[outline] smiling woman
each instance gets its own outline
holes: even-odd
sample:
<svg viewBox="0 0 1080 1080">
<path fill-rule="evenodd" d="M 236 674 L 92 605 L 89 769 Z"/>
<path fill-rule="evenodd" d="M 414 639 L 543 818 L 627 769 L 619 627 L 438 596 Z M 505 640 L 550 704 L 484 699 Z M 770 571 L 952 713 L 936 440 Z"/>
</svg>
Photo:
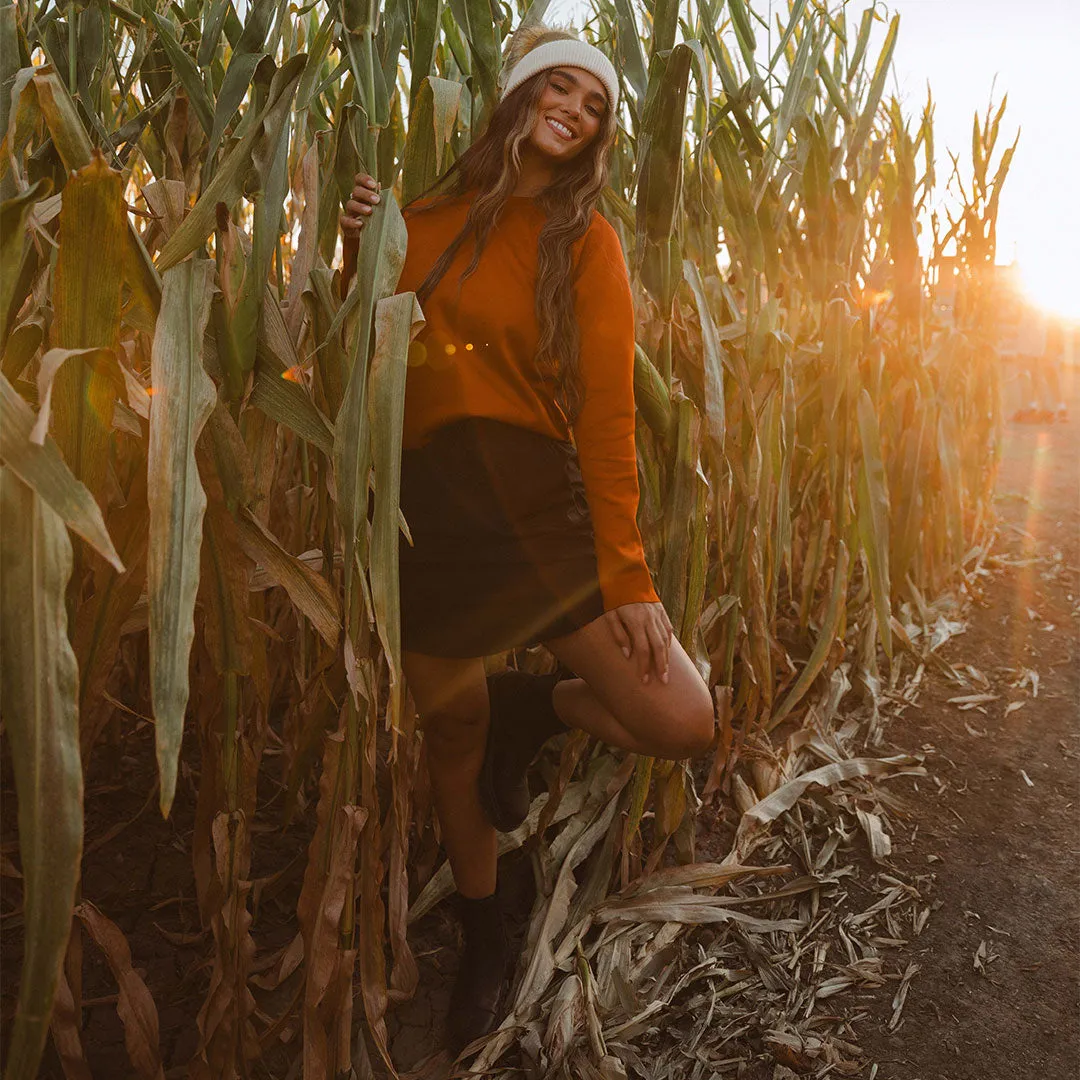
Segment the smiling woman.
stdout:
<svg viewBox="0 0 1080 1080">
<path fill-rule="evenodd" d="M 541 158 L 537 163 L 543 171 L 548 173 L 560 163 L 574 156 L 595 137 L 599 130 L 601 120 L 608 107 L 604 86 L 597 77 L 580 68 L 556 68 L 550 72 L 538 109 L 537 123 L 529 145 L 540 152 Z"/>
<path fill-rule="evenodd" d="M 677 638 L 651 579 L 636 521 L 638 501 L 634 384 L 634 311 L 625 258 L 615 229 L 594 209 L 606 183 L 619 89 L 612 63 L 596 48 L 565 33 L 538 28 L 519 34 L 505 64 L 508 75 L 486 129 L 434 186 L 434 192 L 404 207 L 409 244 L 397 291 L 417 294 L 427 321 L 409 353 L 402 442 L 401 503 L 413 540 L 399 545 L 402 663 L 423 726 L 434 801 L 460 901 L 466 946 L 448 1015 L 451 1048 L 458 1050 L 497 1021 L 509 956 L 496 889 L 495 832 L 518 829 L 530 808 L 525 772 L 547 739 L 571 726 L 632 752 L 675 760 L 705 750 L 713 736 L 713 707 L 708 688 Z M 483 658 L 517 647 L 544 645 L 562 667 L 544 676 L 509 670 L 486 678 Z M 350 253 L 367 209 L 378 197 L 369 177 L 360 175 L 342 223 Z"/>
</svg>

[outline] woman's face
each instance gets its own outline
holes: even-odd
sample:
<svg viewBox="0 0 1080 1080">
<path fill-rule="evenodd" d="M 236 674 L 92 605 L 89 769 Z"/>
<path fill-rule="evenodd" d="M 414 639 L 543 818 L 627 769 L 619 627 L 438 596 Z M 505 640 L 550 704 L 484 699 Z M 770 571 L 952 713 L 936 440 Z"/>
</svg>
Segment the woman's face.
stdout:
<svg viewBox="0 0 1080 1080">
<path fill-rule="evenodd" d="M 560 67 L 547 71 L 547 81 L 537 107 L 537 120 L 529 139 L 531 146 L 554 163 L 565 163 L 577 157 L 598 135 L 608 104 L 604 84 L 591 73 L 576 67 Z"/>
</svg>

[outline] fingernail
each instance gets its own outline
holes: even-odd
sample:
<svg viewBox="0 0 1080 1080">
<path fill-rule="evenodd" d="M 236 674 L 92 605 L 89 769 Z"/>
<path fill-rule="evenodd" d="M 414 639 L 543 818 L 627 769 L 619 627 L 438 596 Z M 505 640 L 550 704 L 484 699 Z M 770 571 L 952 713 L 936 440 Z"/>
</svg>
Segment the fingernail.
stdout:
<svg viewBox="0 0 1080 1080">
<path fill-rule="evenodd" d="M 663 683 L 666 684 L 669 682 L 669 675 L 666 670 L 661 677 Z"/>
<path fill-rule="evenodd" d="M 627 647 L 623 647 L 622 650 L 624 657 L 628 659 L 630 658 L 630 649 Z"/>
<path fill-rule="evenodd" d="M 366 214 L 370 214 L 373 212 L 371 206 L 362 206 L 362 212 Z"/>
<path fill-rule="evenodd" d="M 650 678 L 649 674 L 645 674 L 643 677 L 643 683 L 648 683 L 650 679 Z"/>
<path fill-rule="evenodd" d="M 372 199 L 372 203 L 376 204 L 380 202 L 380 197 L 377 193 L 376 195 L 374 195 Z"/>
</svg>

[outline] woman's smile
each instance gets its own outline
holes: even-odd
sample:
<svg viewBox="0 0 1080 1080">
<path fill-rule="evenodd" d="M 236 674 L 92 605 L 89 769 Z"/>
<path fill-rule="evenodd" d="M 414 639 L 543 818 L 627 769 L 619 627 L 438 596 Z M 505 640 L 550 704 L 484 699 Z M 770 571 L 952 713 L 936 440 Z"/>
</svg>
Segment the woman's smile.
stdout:
<svg viewBox="0 0 1080 1080">
<path fill-rule="evenodd" d="M 570 142 L 577 137 L 576 133 L 565 123 L 550 116 L 545 118 L 549 126 L 562 138 Z"/>
</svg>

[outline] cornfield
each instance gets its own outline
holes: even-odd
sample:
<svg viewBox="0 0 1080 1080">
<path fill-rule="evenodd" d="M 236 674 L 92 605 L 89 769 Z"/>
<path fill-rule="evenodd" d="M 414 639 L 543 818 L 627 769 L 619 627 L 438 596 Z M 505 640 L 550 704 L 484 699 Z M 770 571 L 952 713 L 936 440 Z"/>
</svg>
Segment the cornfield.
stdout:
<svg viewBox="0 0 1080 1080">
<path fill-rule="evenodd" d="M 84 771 L 105 735 L 123 741 L 139 717 L 152 717 L 163 816 L 175 802 L 184 735 L 199 748 L 192 872 L 209 968 L 191 1077 L 344 1076 L 375 1067 L 394 1077 L 386 1015 L 418 988 L 408 926 L 453 889 L 438 852 L 416 715 L 401 676 L 397 579 L 399 464 L 407 350 L 423 316 L 412 295 L 393 295 L 407 236 L 398 206 L 425 190 L 480 129 L 495 100 L 502 42 L 516 24 L 544 17 L 545 0 L 515 9 L 494 0 L 247 1 L 21 2 L 0 7 L 0 205 L 2 719 L 17 792 L 20 901 L 2 914 L 22 927 L 18 1007 L 7 1023 L 7 1078 L 34 1077 L 50 1032 L 68 1076 L 87 1076 L 79 1017 L 84 933 L 114 967 L 134 1076 L 163 1077 L 154 1001 L 118 928 L 81 888 Z M 955 216 L 930 215 L 938 184 L 931 99 L 914 118 L 885 93 L 899 19 L 872 54 L 875 7 L 853 22 L 816 0 L 791 0 L 772 22 L 742 0 L 593 0 L 583 33 L 615 57 L 624 93 L 604 212 L 622 237 L 636 295 L 640 524 L 651 569 L 678 635 L 716 696 L 721 724 L 709 775 L 568 739 L 556 768 L 558 781 L 501 849 L 532 845 L 543 871 L 512 1006 L 519 1025 L 559 1015 L 553 1070 L 574 1055 L 610 1069 L 589 995 L 603 957 L 589 912 L 648 879 L 719 886 L 716 866 L 693 877 L 695 824 L 715 798 L 757 799 L 743 778 L 751 747 L 814 720 L 819 700 L 844 677 L 872 704 L 909 641 L 898 607 L 919 611 L 986 552 L 999 420 L 991 279 L 998 200 L 1014 149 L 997 146 L 1003 106 L 975 119 L 969 172 L 954 157 Z M 291 945 L 270 957 L 262 946 L 251 859 L 298 819 L 312 827 Z M 387 193 L 363 233 L 359 277 L 343 302 L 334 265 L 339 214 L 358 170 L 374 173 Z M 519 1041 L 508 1027 L 482 1050 L 477 1071 L 507 1076 Z M 258 783 L 269 775 L 286 795 L 266 828 Z M 724 866 L 737 873 L 754 846 L 743 830 Z M 486 661 L 541 669 L 539 649 Z"/>
</svg>

